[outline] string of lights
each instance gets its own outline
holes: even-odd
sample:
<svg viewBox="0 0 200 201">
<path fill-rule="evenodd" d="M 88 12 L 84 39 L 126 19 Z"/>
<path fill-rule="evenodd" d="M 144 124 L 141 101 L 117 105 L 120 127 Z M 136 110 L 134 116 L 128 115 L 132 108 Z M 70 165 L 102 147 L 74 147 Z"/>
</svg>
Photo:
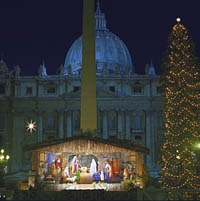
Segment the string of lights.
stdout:
<svg viewBox="0 0 200 201">
<path fill-rule="evenodd" d="M 195 54 L 194 44 L 190 36 L 188 31 L 184 25 L 180 23 L 180 18 L 178 18 L 177 23 L 173 27 L 169 37 L 167 53 L 164 59 L 163 65 L 165 68 L 165 72 L 162 78 L 165 94 L 165 137 L 162 149 L 162 153 L 161 166 L 162 164 L 161 176 L 163 187 L 171 189 L 186 188 L 200 189 L 200 161 L 198 157 L 200 154 L 200 150 L 196 149 L 196 155 L 194 152 L 194 142 L 200 142 L 200 122 L 198 118 L 200 111 L 200 100 L 199 93 L 200 83 L 198 67 L 199 67 L 198 60 Z"/>
</svg>

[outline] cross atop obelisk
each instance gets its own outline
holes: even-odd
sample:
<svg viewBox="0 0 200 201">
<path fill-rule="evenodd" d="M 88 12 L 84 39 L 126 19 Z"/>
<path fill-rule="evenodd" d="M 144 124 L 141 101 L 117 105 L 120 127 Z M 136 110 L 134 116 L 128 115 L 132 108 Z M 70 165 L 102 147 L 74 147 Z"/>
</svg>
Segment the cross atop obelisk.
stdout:
<svg viewBox="0 0 200 201">
<path fill-rule="evenodd" d="M 96 131 L 97 127 L 97 116 L 96 93 L 96 70 L 95 37 L 95 28 L 94 5 L 94 0 L 83 0 L 83 26 L 82 31 L 83 29 L 82 40 L 82 62 L 81 85 L 81 108 L 80 129 L 81 129 L 83 133 L 89 130 L 90 131 Z"/>
</svg>

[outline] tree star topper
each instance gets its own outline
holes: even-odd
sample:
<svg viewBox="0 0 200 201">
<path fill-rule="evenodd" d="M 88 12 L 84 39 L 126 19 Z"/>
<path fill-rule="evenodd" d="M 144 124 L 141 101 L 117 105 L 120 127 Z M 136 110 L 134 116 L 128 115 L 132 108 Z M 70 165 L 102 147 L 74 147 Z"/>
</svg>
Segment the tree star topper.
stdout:
<svg viewBox="0 0 200 201">
<path fill-rule="evenodd" d="M 28 121 L 26 126 L 27 128 L 27 132 L 28 130 L 31 134 L 33 131 L 36 131 L 36 122 L 33 122 L 31 119 L 29 123 Z"/>
</svg>

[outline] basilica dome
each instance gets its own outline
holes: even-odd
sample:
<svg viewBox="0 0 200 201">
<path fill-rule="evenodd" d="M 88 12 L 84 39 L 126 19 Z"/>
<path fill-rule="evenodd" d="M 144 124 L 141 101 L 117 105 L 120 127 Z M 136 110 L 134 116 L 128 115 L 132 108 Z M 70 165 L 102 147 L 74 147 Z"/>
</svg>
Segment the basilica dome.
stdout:
<svg viewBox="0 0 200 201">
<path fill-rule="evenodd" d="M 97 4 L 97 8 L 95 13 L 96 27 L 96 56 L 97 74 L 101 75 L 102 73 L 113 74 L 117 73 L 119 74 L 134 73 L 134 69 L 129 51 L 126 46 L 120 38 L 113 33 L 108 30 L 106 26 L 106 22 L 104 14 L 100 10 L 99 4 Z M 78 75 L 81 73 L 82 59 L 82 36 L 75 40 L 67 53 L 65 60 L 64 67 L 64 75 L 72 74 L 74 75 Z"/>
</svg>

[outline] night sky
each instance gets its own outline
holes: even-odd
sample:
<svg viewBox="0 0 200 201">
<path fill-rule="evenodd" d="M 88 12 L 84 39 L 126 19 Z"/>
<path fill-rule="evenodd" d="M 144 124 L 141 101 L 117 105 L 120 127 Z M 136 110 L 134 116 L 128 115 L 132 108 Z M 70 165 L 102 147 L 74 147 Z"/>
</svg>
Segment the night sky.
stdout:
<svg viewBox="0 0 200 201">
<path fill-rule="evenodd" d="M 0 55 L 5 61 L 10 69 L 13 69 L 16 64 L 20 65 L 22 75 L 37 75 L 38 68 L 44 59 L 48 74 L 57 74 L 59 66 L 64 63 L 66 54 L 72 44 L 82 33 L 82 0 L 0 0 Z M 150 63 L 151 59 L 156 69 L 157 73 L 160 74 L 160 67 L 163 53 L 166 48 L 168 37 L 171 31 L 172 27 L 176 22 L 176 17 L 181 17 L 183 23 L 189 30 L 191 36 L 195 43 L 196 47 L 197 55 L 200 56 L 200 16 L 198 0 L 119 0 L 100 0 L 101 11 L 105 13 L 108 29 L 119 37 L 125 44 L 129 50 L 132 58 L 133 64 L 138 74 L 144 74 L 145 63 Z"/>
</svg>

